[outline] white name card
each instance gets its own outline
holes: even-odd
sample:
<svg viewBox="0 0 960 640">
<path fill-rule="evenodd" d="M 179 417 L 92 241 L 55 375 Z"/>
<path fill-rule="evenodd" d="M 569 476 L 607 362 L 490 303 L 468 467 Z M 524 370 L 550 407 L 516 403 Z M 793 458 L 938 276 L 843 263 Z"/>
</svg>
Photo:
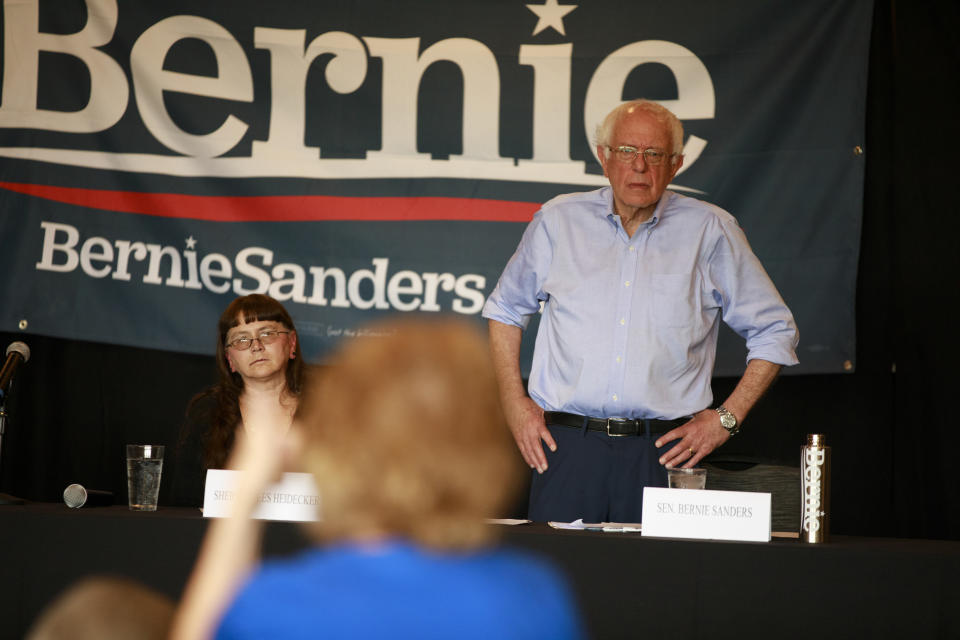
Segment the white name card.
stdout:
<svg viewBox="0 0 960 640">
<path fill-rule="evenodd" d="M 319 520 L 320 497 L 312 475 L 307 473 L 284 473 L 280 482 L 270 486 L 263 491 L 259 499 L 259 505 L 251 517 L 258 519 L 304 522 Z M 234 470 L 224 470 L 210 469 L 207 473 L 205 486 L 203 510 L 204 517 L 230 517 L 235 494 L 241 472 Z"/>
<path fill-rule="evenodd" d="M 642 536 L 766 542 L 771 540 L 771 493 L 680 489 L 645 487 L 643 496 Z"/>
</svg>

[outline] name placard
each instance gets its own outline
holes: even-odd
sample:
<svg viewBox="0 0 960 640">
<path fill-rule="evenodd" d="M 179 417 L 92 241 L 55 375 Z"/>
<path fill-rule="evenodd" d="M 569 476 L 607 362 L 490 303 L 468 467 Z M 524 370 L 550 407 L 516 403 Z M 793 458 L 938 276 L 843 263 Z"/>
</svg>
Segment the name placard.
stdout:
<svg viewBox="0 0 960 640">
<path fill-rule="evenodd" d="M 280 482 L 270 486 L 262 492 L 258 501 L 259 505 L 251 517 L 258 519 L 306 522 L 320 520 L 320 497 L 311 473 L 284 473 Z M 234 470 L 223 470 L 211 469 L 207 471 L 204 496 L 203 513 L 204 517 L 230 517 L 235 494 L 241 472 Z"/>
<path fill-rule="evenodd" d="M 645 487 L 643 496 L 642 536 L 765 542 L 771 539 L 771 493 L 680 489 Z"/>
</svg>

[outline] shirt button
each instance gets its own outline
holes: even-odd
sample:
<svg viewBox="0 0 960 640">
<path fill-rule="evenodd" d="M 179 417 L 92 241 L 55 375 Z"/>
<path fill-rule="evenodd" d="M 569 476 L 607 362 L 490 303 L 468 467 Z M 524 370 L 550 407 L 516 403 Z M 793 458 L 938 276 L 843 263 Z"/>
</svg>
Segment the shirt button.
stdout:
<svg viewBox="0 0 960 640">
<path fill-rule="evenodd" d="M 634 252 L 635 251 L 635 247 L 634 246 L 630 246 L 629 249 L 630 252 Z"/>
<path fill-rule="evenodd" d="M 619 321 L 620 326 L 625 325 L 625 319 L 623 318 L 622 317 Z"/>
<path fill-rule="evenodd" d="M 629 287 L 631 283 L 629 282 L 631 281 L 625 281 L 625 286 L 628 287 Z"/>
<path fill-rule="evenodd" d="M 617 394 L 613 394 L 612 398 L 615 402 L 616 401 L 618 400 L 618 396 Z"/>
<path fill-rule="evenodd" d="M 617 364 L 621 362 L 621 357 L 619 356 L 617 356 L 615 360 Z"/>
</svg>

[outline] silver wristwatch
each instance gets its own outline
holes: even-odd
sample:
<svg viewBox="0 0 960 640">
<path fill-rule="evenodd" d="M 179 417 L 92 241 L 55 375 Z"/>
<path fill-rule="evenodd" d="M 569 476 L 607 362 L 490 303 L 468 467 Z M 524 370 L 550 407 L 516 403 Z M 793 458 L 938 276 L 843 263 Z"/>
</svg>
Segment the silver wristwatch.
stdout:
<svg viewBox="0 0 960 640">
<path fill-rule="evenodd" d="M 716 412 L 720 415 L 721 426 L 727 430 L 732 437 L 740 431 L 740 426 L 735 415 L 728 410 L 724 406 L 716 407 Z"/>
</svg>

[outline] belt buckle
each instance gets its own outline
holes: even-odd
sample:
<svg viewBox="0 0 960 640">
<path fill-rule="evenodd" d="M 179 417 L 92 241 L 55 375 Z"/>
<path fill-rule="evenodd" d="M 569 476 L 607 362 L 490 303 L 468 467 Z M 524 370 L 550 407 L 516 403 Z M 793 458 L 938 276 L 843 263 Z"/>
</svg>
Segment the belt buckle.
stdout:
<svg viewBox="0 0 960 640">
<path fill-rule="evenodd" d="M 609 437 L 625 437 L 630 434 L 620 433 L 610 433 L 610 425 L 612 421 L 620 421 L 614 418 L 606 418 L 606 432 Z"/>
</svg>

